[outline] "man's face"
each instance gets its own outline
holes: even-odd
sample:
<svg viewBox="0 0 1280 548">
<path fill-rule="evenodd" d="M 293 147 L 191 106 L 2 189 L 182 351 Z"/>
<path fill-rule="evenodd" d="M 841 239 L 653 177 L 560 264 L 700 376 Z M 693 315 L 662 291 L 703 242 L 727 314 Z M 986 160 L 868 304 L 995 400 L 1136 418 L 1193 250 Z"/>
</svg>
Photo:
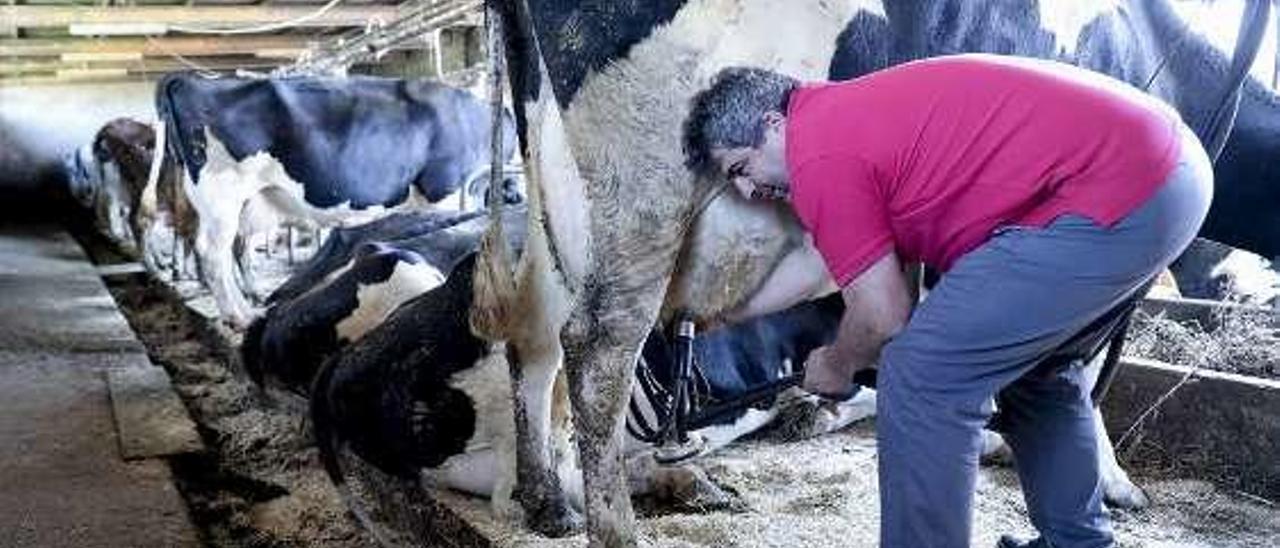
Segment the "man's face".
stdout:
<svg viewBox="0 0 1280 548">
<path fill-rule="evenodd" d="M 785 154 L 785 119 L 780 113 L 772 112 L 765 115 L 765 128 L 764 139 L 758 147 L 718 148 L 712 150 L 711 154 L 721 173 L 733 183 L 744 198 L 751 199 L 787 199 L 789 195 L 789 179 L 786 167 Z"/>
</svg>

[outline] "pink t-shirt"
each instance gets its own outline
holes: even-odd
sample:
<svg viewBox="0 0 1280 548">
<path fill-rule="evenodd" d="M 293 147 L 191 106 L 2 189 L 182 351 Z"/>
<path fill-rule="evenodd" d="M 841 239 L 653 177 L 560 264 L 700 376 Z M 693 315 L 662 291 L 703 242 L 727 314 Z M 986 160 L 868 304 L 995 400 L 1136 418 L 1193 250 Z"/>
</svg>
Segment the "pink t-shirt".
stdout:
<svg viewBox="0 0 1280 548">
<path fill-rule="evenodd" d="M 843 287 L 893 249 L 905 261 L 919 261 L 945 272 L 957 259 L 986 241 L 995 229 L 1005 225 L 1044 226 L 1063 213 L 1081 214 L 1109 227 L 1152 195 L 1172 170 L 1179 155 L 1178 114 L 1167 105 L 1124 84 L 1069 65 L 1029 59 L 983 55 L 963 55 L 911 62 L 846 82 L 803 85 L 792 94 L 787 115 L 786 154 L 793 206 L 837 282 Z"/>
</svg>

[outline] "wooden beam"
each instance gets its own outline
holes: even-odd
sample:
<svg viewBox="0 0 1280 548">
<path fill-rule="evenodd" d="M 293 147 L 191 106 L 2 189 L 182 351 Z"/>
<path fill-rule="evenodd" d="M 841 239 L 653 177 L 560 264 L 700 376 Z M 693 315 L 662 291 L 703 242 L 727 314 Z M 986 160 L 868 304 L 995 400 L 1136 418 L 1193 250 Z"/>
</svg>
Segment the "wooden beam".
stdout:
<svg viewBox="0 0 1280 548">
<path fill-rule="evenodd" d="M 10 38 L 15 38 L 15 39 L 19 37 L 19 30 L 16 26 L 11 26 L 7 25 L 0 26 L 0 29 L 4 29 Z M 16 0 L 7 0 L 7 7 L 11 9 L 16 5 Z"/>
<path fill-rule="evenodd" d="M 0 39 L 0 57 L 27 57 L 56 56 L 68 53 L 83 54 L 140 53 L 146 56 L 180 55 L 185 57 L 251 54 L 260 51 L 305 49 L 319 42 L 318 38 L 286 35 L 252 35 L 246 36 L 207 37 L 185 36 L 147 38 L 120 37 L 105 39 L 81 38 L 51 39 Z M 400 45 L 404 49 L 425 49 L 428 45 L 420 41 L 410 41 Z"/>
<path fill-rule="evenodd" d="M 0 8 L 0 23 L 6 28 L 55 27 L 89 24 L 156 24 L 209 26 L 228 25 L 243 26 L 288 21 L 317 13 L 319 6 L 250 5 L 246 6 L 45 6 L 7 5 Z M 398 8 L 394 6 L 362 6 L 350 7 L 340 5 L 321 15 L 298 24 L 307 27 L 364 26 L 373 20 L 392 21 L 398 17 Z"/>
<path fill-rule="evenodd" d="M 0 62 L 0 77 L 46 74 L 73 69 L 123 69 L 132 74 L 149 73 L 163 73 L 184 70 L 192 68 L 180 61 L 169 59 L 151 59 L 144 61 L 106 61 L 84 62 L 44 61 Z M 254 70 L 264 70 L 273 68 L 288 61 L 248 57 L 240 59 L 209 59 L 200 61 L 199 65 L 203 68 L 211 70 L 233 70 L 239 68 Z"/>
<path fill-rule="evenodd" d="M 152 70 L 153 64 L 148 62 L 147 70 L 128 70 L 125 77 L 118 73 L 94 75 L 90 74 L 74 79 L 59 78 L 56 72 L 44 72 L 32 75 L 0 76 L 0 88 L 11 87 L 25 87 L 34 86 L 80 84 L 100 84 L 151 81 L 155 81 L 160 74 L 171 71 L 161 70 Z M 239 68 L 266 73 L 277 65 L 264 62 L 261 66 L 248 62 L 238 62 L 223 66 L 218 62 L 208 63 L 209 68 L 222 71 L 229 71 Z"/>
<path fill-rule="evenodd" d="M 8 78 L 0 78 L 0 88 L 11 87 L 25 87 L 55 85 L 82 84 L 100 84 L 134 82 L 143 81 L 144 77 L 136 75 L 128 76 L 121 76 L 117 74 L 111 75 L 99 75 L 71 80 L 60 78 L 55 75 L 28 76 Z M 155 78 L 145 78 L 147 82 Z"/>
</svg>

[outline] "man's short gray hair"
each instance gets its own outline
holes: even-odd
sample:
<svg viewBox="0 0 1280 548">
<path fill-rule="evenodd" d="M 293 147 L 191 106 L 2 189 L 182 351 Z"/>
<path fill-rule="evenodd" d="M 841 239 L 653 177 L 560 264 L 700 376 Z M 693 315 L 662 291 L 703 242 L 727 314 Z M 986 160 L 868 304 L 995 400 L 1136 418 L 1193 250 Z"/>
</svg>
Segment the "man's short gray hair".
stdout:
<svg viewBox="0 0 1280 548">
<path fill-rule="evenodd" d="M 717 170 L 709 152 L 714 148 L 758 147 L 763 141 L 765 127 L 763 119 L 766 112 L 775 111 L 785 115 L 791 93 L 799 84 L 798 80 L 776 72 L 752 67 L 730 67 L 722 70 L 715 77 L 710 87 L 694 96 L 690 113 L 684 122 L 682 143 L 687 167 L 696 173 L 707 174 Z"/>
</svg>

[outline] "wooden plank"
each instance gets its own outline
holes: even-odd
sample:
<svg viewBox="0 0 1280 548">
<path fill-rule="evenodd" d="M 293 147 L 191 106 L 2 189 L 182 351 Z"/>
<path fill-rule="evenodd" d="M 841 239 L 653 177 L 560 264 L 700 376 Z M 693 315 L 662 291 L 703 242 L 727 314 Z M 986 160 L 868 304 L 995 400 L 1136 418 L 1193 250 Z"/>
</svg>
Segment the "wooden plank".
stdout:
<svg viewBox="0 0 1280 548">
<path fill-rule="evenodd" d="M 287 21 L 315 14 L 318 10 L 318 6 L 135 6 L 32 6 L 17 5 L 3 7 L 1 20 L 6 28 L 49 27 L 89 24 L 140 24 L 153 23 L 171 25 L 231 25 L 242 26 Z M 390 21 L 398 17 L 398 8 L 394 6 L 364 6 L 350 7 L 340 5 L 318 16 L 295 24 L 303 27 L 363 26 L 374 20 Z"/>
<path fill-rule="evenodd" d="M 150 39 L 133 37 L 44 39 L 0 39 L 0 57 L 26 57 L 55 56 L 67 53 L 87 54 L 102 53 L 128 53 L 139 52 L 146 56 L 180 55 L 186 57 L 233 55 L 240 54 L 251 55 L 259 51 L 307 49 L 319 41 L 314 37 L 282 35 L 276 36 L 249 35 L 216 37 L 188 36 L 157 37 Z M 423 49 L 429 46 L 423 41 L 408 41 L 397 45 L 397 49 Z"/>
<path fill-rule="evenodd" d="M 65 69 L 60 69 L 55 72 L 56 77 L 63 80 L 86 80 L 106 78 L 127 78 L 129 74 L 127 69 L 121 68 L 67 68 Z"/>
<path fill-rule="evenodd" d="M 61 79 L 54 75 L 43 74 L 45 75 L 0 78 L 0 88 L 31 87 L 74 84 L 78 85 L 87 84 L 101 84 L 140 81 L 142 76 L 108 76 L 100 75 L 95 77 L 72 80 Z"/>
<path fill-rule="evenodd" d="M 122 69 L 131 74 L 155 74 L 190 69 L 191 67 L 175 59 L 146 59 L 148 60 L 120 61 L 72 62 L 52 61 L 25 61 L 10 63 L 0 62 L 0 78 L 25 75 L 29 76 L 76 69 Z M 251 70 L 266 70 L 291 61 L 285 59 L 240 58 L 238 59 L 204 59 L 197 62 L 203 69 L 214 70 L 234 70 L 240 68 Z"/>
</svg>

